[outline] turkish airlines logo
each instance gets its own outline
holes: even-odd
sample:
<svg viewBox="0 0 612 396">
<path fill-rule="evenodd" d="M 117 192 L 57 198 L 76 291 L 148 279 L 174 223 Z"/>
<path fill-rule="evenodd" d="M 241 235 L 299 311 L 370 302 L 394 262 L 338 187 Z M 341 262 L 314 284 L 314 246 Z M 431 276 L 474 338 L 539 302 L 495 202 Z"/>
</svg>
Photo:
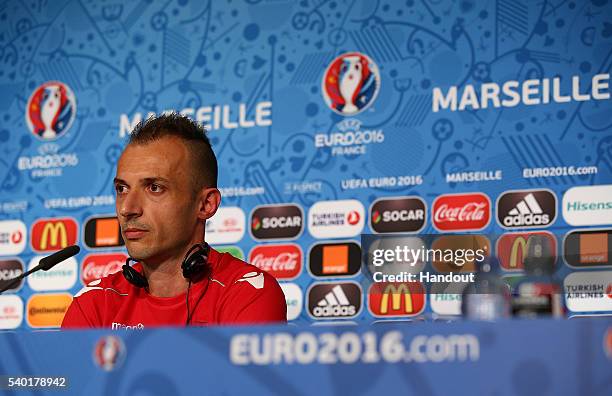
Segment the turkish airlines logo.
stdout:
<svg viewBox="0 0 612 396">
<path fill-rule="evenodd" d="M 479 193 L 472 193 L 470 194 L 454 194 L 442 195 L 436 198 L 433 203 L 433 225 L 439 231 L 471 231 L 484 229 L 490 223 L 491 209 L 490 199 L 485 194 Z"/>
<path fill-rule="evenodd" d="M 503 194 L 497 199 L 497 220 L 501 226 L 508 229 L 517 228 L 528 228 L 547 227 L 555 221 L 556 217 L 556 196 L 551 191 L 545 190 L 528 190 L 526 191 L 510 191 Z"/>
<path fill-rule="evenodd" d="M 84 230 L 84 241 L 86 246 L 93 249 L 98 248 L 120 247 L 125 245 L 121 232 L 119 223 L 117 217 L 113 216 L 106 216 L 104 217 L 97 217 L 91 218 L 86 222 Z"/>
<path fill-rule="evenodd" d="M 18 255 L 24 251 L 26 243 L 26 233 L 27 233 L 25 224 L 21 221 L 17 220 L 6 220 L 4 221 L 0 221 L 0 255 Z"/>
<path fill-rule="evenodd" d="M 582 272 L 575 272 L 570 274 L 565 278 L 564 283 L 566 303 L 568 309 L 574 312 L 587 312 L 612 311 L 612 271 L 584 271 Z"/>
<path fill-rule="evenodd" d="M 84 285 L 87 285 L 91 282 L 121 271 L 124 264 L 128 256 L 123 253 L 109 253 L 107 254 L 93 254 L 86 256 L 82 263 L 81 270 L 81 280 Z"/>
<path fill-rule="evenodd" d="M 336 243 L 316 244 L 311 248 L 309 256 L 309 269 L 312 275 L 316 277 L 328 277 L 353 276 L 359 272 L 361 265 L 361 250 L 359 245 L 354 241 Z"/>
<path fill-rule="evenodd" d="M 612 240 L 612 229 L 605 230 L 591 230 L 575 231 L 571 232 L 565 237 L 563 249 L 563 256 L 568 265 L 575 268 L 587 268 L 612 266 L 612 256 L 611 252 Z"/>
<path fill-rule="evenodd" d="M 77 242 L 78 229 L 77 222 L 71 218 L 56 218 L 54 219 L 45 219 L 36 221 L 32 226 L 31 237 L 32 250 L 39 252 L 45 252 L 59 250 L 71 245 L 75 245 Z"/>
<path fill-rule="evenodd" d="M 251 233 L 254 239 L 293 239 L 299 236 L 303 229 L 303 213 L 301 208 L 296 205 L 290 204 L 288 205 L 274 205 L 260 206 L 254 209 L 251 216 Z"/>
<path fill-rule="evenodd" d="M 315 203 L 310 209 L 308 213 L 308 217 L 309 231 L 313 237 L 322 239 L 333 238 L 340 238 L 353 237 L 361 233 L 364 225 L 365 209 L 359 200 L 339 200 L 337 201 L 324 201 Z"/>
<path fill-rule="evenodd" d="M 349 282 L 344 283 L 321 283 L 311 286 L 308 292 L 308 312 L 310 316 L 316 319 L 327 319 L 350 318 L 357 316 L 361 309 L 362 301 L 362 292 L 360 287 L 357 283 Z"/>
<path fill-rule="evenodd" d="M 374 202 L 371 208 L 370 225 L 371 229 L 377 233 L 407 233 L 418 232 L 425 226 L 426 218 L 426 207 L 425 203 L 421 198 L 415 197 L 405 197 L 407 198 L 381 199 Z"/>
<path fill-rule="evenodd" d="M 206 239 L 209 244 L 229 244 L 239 242 L 243 237 L 246 230 L 246 217 L 244 211 L 238 207 L 222 207 L 217 210 L 214 216 L 206 221 Z"/>
<path fill-rule="evenodd" d="M 300 273 L 302 269 L 302 265 L 303 261 L 301 248 L 297 245 L 293 244 L 287 244 L 283 245 L 263 245 L 257 246 L 249 253 L 249 262 L 260 269 L 267 272 L 276 278 L 282 280 L 287 280 L 296 278 Z"/>
<path fill-rule="evenodd" d="M 373 316 L 380 317 L 408 317 L 420 314 L 425 309 L 425 291 L 423 285 L 419 282 L 379 282 L 371 284 L 368 294 L 368 307 Z"/>
<path fill-rule="evenodd" d="M 557 242 L 553 234 L 549 232 L 529 232 L 525 233 L 510 233 L 502 235 L 498 240 L 496 248 L 499 261 L 502 268 L 507 271 L 520 271 L 524 270 L 524 261 L 527 257 L 530 245 L 534 243 L 542 243 L 542 239 L 545 239 L 545 243 L 549 246 L 549 250 L 555 257 L 554 261 L 556 261 Z"/>
<path fill-rule="evenodd" d="M 24 264 L 18 259 L 11 259 L 9 260 L 0 260 L 0 289 L 6 286 L 15 278 L 21 275 L 24 271 Z M 23 283 L 23 279 L 18 283 L 8 290 L 13 291 L 19 290 Z"/>
</svg>

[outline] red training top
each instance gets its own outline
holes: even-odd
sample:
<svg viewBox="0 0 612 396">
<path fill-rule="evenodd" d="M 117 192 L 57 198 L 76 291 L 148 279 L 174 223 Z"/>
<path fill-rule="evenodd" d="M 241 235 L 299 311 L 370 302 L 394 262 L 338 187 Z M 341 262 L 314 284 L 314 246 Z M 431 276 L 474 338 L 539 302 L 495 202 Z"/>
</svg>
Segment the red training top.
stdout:
<svg viewBox="0 0 612 396">
<path fill-rule="evenodd" d="M 190 325 L 201 326 L 223 324 L 257 324 L 275 322 L 286 322 L 286 303 L 284 295 L 276 279 L 267 273 L 226 253 L 220 253 L 211 248 L 208 261 L 211 270 L 207 278 L 192 284 L 189 293 Z M 177 296 L 164 298 L 152 296 L 143 288 L 139 288 L 127 281 L 121 271 L 90 283 L 75 296 L 63 319 L 62 328 L 87 328 L 91 327 L 117 329 L 139 329 L 157 326 L 185 326 L 187 318 L 186 293 Z M 134 268 L 142 272 L 141 264 L 135 264 Z"/>
</svg>

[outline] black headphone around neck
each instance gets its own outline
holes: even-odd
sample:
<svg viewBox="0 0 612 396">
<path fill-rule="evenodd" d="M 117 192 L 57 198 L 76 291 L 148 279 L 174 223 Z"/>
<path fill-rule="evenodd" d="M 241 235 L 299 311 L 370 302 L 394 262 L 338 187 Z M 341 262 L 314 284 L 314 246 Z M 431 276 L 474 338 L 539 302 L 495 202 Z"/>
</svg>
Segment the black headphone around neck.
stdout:
<svg viewBox="0 0 612 396">
<path fill-rule="evenodd" d="M 210 246 L 205 242 L 203 242 L 192 246 L 186 254 L 181 264 L 183 276 L 190 281 L 198 275 L 203 273 L 208 268 L 208 259 L 210 251 Z M 131 266 L 129 262 L 138 262 L 129 256 L 122 268 L 123 276 L 132 284 L 140 288 L 148 287 L 148 282 L 145 276 Z"/>
</svg>

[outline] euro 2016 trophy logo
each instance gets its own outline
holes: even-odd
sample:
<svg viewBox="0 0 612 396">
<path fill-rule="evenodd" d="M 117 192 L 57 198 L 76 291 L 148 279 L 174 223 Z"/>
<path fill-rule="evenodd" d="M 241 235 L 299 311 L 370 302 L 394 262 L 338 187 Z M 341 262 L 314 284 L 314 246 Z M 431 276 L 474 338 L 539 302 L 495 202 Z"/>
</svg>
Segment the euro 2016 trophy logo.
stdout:
<svg viewBox="0 0 612 396">
<path fill-rule="evenodd" d="M 38 138 L 45 141 L 51 141 L 57 139 L 69 129 L 76 115 L 76 101 L 72 90 L 64 83 L 57 81 L 50 81 L 41 85 L 33 92 L 28 101 L 26 111 L 26 121 L 32 133 Z"/>
<path fill-rule="evenodd" d="M 325 72 L 323 77 L 322 86 L 323 97 L 330 108 L 337 113 L 346 116 L 350 116 L 355 115 L 363 111 L 373 103 L 377 95 L 380 88 L 380 73 L 376 64 L 367 56 L 358 52 L 349 52 L 341 55 L 334 59 Z"/>
</svg>

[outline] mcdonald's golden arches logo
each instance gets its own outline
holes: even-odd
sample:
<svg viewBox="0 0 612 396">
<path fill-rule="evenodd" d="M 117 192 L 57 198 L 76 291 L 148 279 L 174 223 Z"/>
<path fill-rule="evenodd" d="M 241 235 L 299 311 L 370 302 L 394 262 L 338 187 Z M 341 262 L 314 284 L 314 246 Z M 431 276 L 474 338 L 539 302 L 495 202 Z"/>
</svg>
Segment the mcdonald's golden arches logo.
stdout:
<svg viewBox="0 0 612 396">
<path fill-rule="evenodd" d="M 376 282 L 371 285 L 368 292 L 368 306 L 371 313 L 377 317 L 406 317 L 418 315 L 425 309 L 425 291 L 423 285 L 419 282 Z"/>
<path fill-rule="evenodd" d="M 77 223 L 74 219 L 66 217 L 67 218 L 38 219 L 32 226 L 31 235 L 32 250 L 39 252 L 55 251 L 77 243 L 78 228 Z"/>
<path fill-rule="evenodd" d="M 541 231 L 537 232 L 508 233 L 504 234 L 498 239 L 496 248 L 501 268 L 507 271 L 524 271 L 524 258 L 526 257 L 528 250 L 530 238 L 532 236 L 540 236 L 548 239 L 551 249 L 556 255 L 557 247 L 557 242 L 555 236 L 549 232 Z"/>
</svg>

